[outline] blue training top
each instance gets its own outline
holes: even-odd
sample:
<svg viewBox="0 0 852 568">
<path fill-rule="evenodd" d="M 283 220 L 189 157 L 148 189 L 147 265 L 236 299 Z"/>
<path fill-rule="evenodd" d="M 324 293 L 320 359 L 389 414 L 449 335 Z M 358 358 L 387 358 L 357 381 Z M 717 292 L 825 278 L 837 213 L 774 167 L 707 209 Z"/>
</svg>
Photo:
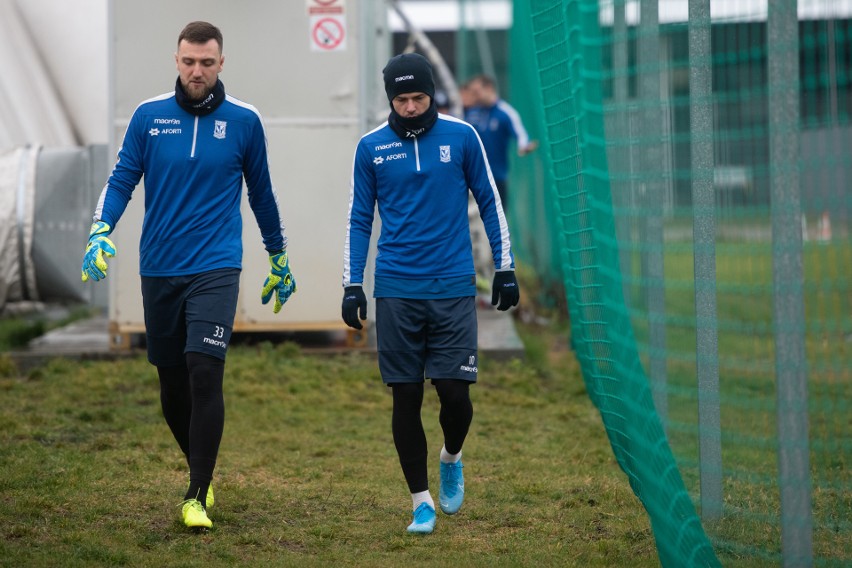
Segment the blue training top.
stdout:
<svg viewBox="0 0 852 568">
<path fill-rule="evenodd" d="M 508 177 L 509 161 L 509 142 L 514 137 L 517 141 L 518 147 L 523 148 L 529 144 L 529 137 L 516 110 L 506 102 L 501 99 L 492 107 L 476 106 L 465 109 L 465 120 L 475 127 L 484 145 L 495 180 L 504 180 Z"/>
<path fill-rule="evenodd" d="M 157 277 L 195 274 L 221 268 L 242 268 L 242 221 L 240 211 L 243 177 L 247 185 L 249 202 L 260 228 L 266 251 L 273 252 L 285 249 L 287 244 L 284 225 L 279 213 L 277 195 L 269 174 L 266 138 L 260 115 L 254 107 L 228 95 L 219 107 L 206 116 L 195 116 L 178 105 L 173 91 L 143 102 L 134 111 L 114 168 L 100 196 L 93 219 L 105 221 L 114 229 L 144 173 L 145 212 L 140 242 L 140 275 Z"/>
<path fill-rule="evenodd" d="M 385 123 L 362 137 L 357 146 L 354 157 L 344 255 L 343 285 L 362 284 L 376 204 L 382 221 L 375 272 L 377 283 L 391 279 L 427 280 L 442 279 L 471 283 L 474 270 L 468 213 L 469 190 L 477 202 L 497 270 L 512 270 L 514 266 L 507 223 L 482 142 L 470 124 L 440 113 L 436 122 L 426 133 L 418 137 L 402 139 Z M 374 294 L 381 298 L 382 292 L 378 289 Z"/>
</svg>

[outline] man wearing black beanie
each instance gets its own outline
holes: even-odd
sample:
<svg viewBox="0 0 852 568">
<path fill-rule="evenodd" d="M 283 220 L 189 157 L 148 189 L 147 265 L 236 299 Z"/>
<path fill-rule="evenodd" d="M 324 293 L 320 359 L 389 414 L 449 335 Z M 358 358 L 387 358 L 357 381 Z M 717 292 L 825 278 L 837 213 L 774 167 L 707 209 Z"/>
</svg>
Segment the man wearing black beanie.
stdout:
<svg viewBox="0 0 852 568">
<path fill-rule="evenodd" d="M 433 74 L 431 65 L 425 57 L 416 53 L 406 53 L 394 57 L 390 59 L 383 71 L 384 84 L 389 101 L 397 95 L 412 92 L 422 92 L 434 98 L 435 88 Z"/>
<path fill-rule="evenodd" d="M 431 66 L 426 58 L 416 53 L 408 53 L 392 57 L 384 69 L 383 74 L 386 94 L 391 105 L 391 111 L 388 121 L 391 128 L 402 138 L 414 137 L 424 133 L 433 126 L 438 117 L 437 108 L 434 102 L 435 85 Z M 417 99 L 423 104 L 414 106 L 404 106 L 411 99 Z M 397 110 L 394 101 L 398 97 L 401 109 Z M 422 96 L 415 97 L 416 93 Z"/>
<path fill-rule="evenodd" d="M 438 113 L 434 101 L 435 87 L 431 65 L 423 56 L 411 53 L 392 57 L 382 72 L 391 110 L 387 122 L 363 136 L 357 145 L 353 166 L 344 257 L 342 317 L 347 325 L 360 330 L 367 313 L 367 299 L 362 287 L 376 204 L 382 221 L 375 267 L 376 329 L 381 377 L 393 393 L 392 427 L 394 442 L 413 503 L 413 520 L 406 531 L 421 534 L 432 533 L 436 520 L 435 506 L 428 487 L 427 443 L 420 415 L 426 378 L 435 386 L 441 405 L 439 419 L 445 442 L 440 454 L 439 508 L 448 516 L 458 512 L 465 496 L 461 452 L 474 413 L 468 388 L 478 379 L 476 289 L 468 215 L 468 195 L 474 194 L 492 251 L 495 269 L 492 302 L 502 312 L 519 303 L 508 225 L 481 141 L 472 126 L 456 118 Z"/>
</svg>

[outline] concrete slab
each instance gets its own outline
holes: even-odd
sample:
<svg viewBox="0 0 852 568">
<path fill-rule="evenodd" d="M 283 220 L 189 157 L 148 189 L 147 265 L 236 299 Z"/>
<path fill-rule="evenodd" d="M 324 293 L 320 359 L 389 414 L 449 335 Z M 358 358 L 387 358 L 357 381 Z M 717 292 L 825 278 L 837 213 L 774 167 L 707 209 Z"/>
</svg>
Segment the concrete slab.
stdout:
<svg viewBox="0 0 852 568">
<path fill-rule="evenodd" d="M 503 360 L 507 359 L 524 357 L 524 347 L 516 331 L 513 317 L 510 312 L 499 312 L 490 305 L 484 306 L 479 305 L 477 309 L 478 325 L 478 340 L 480 354 Z"/>
<path fill-rule="evenodd" d="M 66 326 L 52 330 L 41 336 L 30 341 L 26 351 L 34 355 L 102 354 L 110 352 L 108 329 L 108 321 L 105 315 L 74 322 Z"/>
<path fill-rule="evenodd" d="M 109 347 L 108 323 L 106 316 L 101 316 L 74 322 L 66 326 L 58 328 L 30 341 L 26 349 L 13 351 L 8 354 L 15 363 L 19 371 L 25 374 L 31 369 L 42 365 L 52 358 L 60 357 L 79 360 L 88 359 L 112 359 L 131 355 L 135 352 L 128 351 L 123 353 L 111 351 Z"/>
</svg>

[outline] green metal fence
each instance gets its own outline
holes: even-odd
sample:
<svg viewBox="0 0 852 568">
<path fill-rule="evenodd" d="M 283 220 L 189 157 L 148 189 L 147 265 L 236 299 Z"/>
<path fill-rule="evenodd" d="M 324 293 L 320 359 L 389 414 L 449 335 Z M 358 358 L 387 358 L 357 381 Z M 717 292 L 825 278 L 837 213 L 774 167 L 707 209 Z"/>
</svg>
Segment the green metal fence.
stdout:
<svg viewBox="0 0 852 568">
<path fill-rule="evenodd" d="M 509 53 L 508 99 L 520 111 L 533 137 L 543 141 L 538 156 L 515 161 L 511 177 L 513 237 L 520 261 L 565 284 L 573 341 L 591 398 L 600 411 L 616 457 L 651 519 L 661 561 L 665 566 L 848 565 L 852 562 L 852 246 L 849 230 L 852 177 L 852 12 L 850 2 L 675 2 L 604 0 L 533 0 L 515 3 Z"/>
</svg>

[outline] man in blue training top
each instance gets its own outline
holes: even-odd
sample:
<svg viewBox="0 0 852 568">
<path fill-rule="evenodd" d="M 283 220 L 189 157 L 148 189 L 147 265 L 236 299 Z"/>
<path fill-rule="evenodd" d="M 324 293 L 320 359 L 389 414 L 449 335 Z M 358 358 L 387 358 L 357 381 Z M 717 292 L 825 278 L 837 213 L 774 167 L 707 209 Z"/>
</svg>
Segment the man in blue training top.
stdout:
<svg viewBox="0 0 852 568">
<path fill-rule="evenodd" d="M 392 431 L 394 442 L 413 503 L 413 521 L 406 530 L 412 533 L 431 533 L 437 520 L 427 478 L 427 444 L 420 414 L 426 377 L 432 380 L 441 402 L 439 419 L 445 442 L 440 454 L 441 480 L 439 494 L 440 509 L 449 516 L 458 512 L 464 497 L 461 451 L 474 413 L 468 388 L 477 378 L 477 319 L 475 307 L 476 291 L 468 215 L 468 191 L 474 194 L 492 251 L 495 270 L 492 302 L 502 311 L 518 304 L 519 297 L 508 228 L 483 146 L 475 130 L 463 121 L 437 112 L 432 68 L 425 58 L 415 53 L 396 56 L 389 61 L 383 72 L 386 93 L 392 109 L 387 122 L 362 137 L 355 151 L 344 256 L 342 317 L 348 326 L 361 330 L 368 303 L 362 287 L 376 203 L 382 223 L 375 269 L 376 326 L 380 372 L 384 383 L 393 389 Z"/>
<path fill-rule="evenodd" d="M 218 28 L 206 22 L 191 22 L 180 32 L 175 59 L 179 75 L 173 91 L 144 101 L 134 110 L 113 170 L 99 198 L 82 266 L 82 281 L 104 279 L 107 269 L 106 259 L 117 252 L 108 236 L 115 228 L 141 178 L 145 177 L 145 211 L 140 242 L 140 270 L 149 362 L 157 367 L 163 415 L 189 465 L 189 484 L 180 511 L 187 527 L 208 528 L 213 525 L 206 512 L 214 502 L 211 482 L 224 426 L 223 376 L 225 356 L 235 317 L 242 257 L 242 221 L 240 211 L 243 177 L 247 184 L 249 201 L 272 265 L 260 295 L 264 305 L 275 295 L 275 314 L 297 288 L 287 260 L 285 230 L 268 167 L 265 131 L 257 109 L 227 94 L 218 76 L 223 67 L 222 34 Z"/>
<path fill-rule="evenodd" d="M 499 98 L 494 79 L 486 75 L 479 75 L 469 81 L 466 85 L 470 92 L 471 105 L 465 107 L 464 119 L 475 127 L 483 143 L 504 208 L 508 208 L 508 193 L 507 182 L 509 167 L 509 146 L 512 139 L 516 139 L 518 156 L 523 156 L 535 150 L 538 146 L 537 141 L 531 141 L 517 111 L 505 101 Z"/>
</svg>

